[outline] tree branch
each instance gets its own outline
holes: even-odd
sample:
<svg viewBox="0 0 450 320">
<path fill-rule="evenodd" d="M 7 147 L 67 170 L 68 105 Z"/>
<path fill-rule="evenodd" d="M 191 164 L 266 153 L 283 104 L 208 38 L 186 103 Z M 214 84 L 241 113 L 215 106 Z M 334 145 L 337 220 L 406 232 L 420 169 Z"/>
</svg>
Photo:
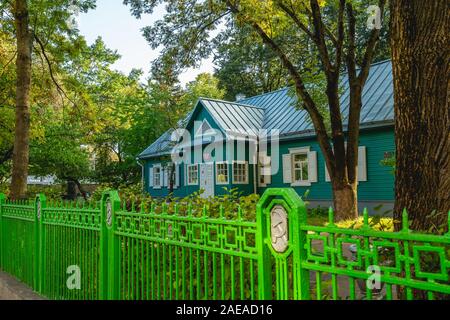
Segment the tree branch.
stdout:
<svg viewBox="0 0 450 320">
<path fill-rule="evenodd" d="M 15 58 L 17 54 L 17 50 L 15 50 L 13 55 L 7 62 L 3 67 L 2 70 L 2 74 L 1 72 L 0 77 L 2 77 L 5 72 L 6 69 L 11 63 Z"/>
<path fill-rule="evenodd" d="M 316 39 L 317 45 L 320 55 L 322 62 L 323 62 L 325 71 L 327 75 L 331 73 L 335 72 L 334 67 L 330 61 L 328 49 L 325 42 L 324 31 L 324 26 L 320 10 L 320 7 L 317 0 L 310 0 L 310 3 L 312 14 L 314 29 L 314 35 Z"/>
<path fill-rule="evenodd" d="M 335 44 L 336 50 L 336 56 L 335 65 L 337 70 L 339 71 L 341 66 L 342 61 L 343 44 L 345 35 L 344 28 L 344 12 L 345 4 L 346 0 L 340 0 L 339 4 L 338 17 L 338 39 L 336 45 Z"/>
<path fill-rule="evenodd" d="M 281 48 L 277 45 L 273 39 L 268 36 L 258 23 L 252 21 L 247 22 L 250 24 L 262 39 L 264 43 L 270 47 L 279 57 L 283 65 L 288 71 L 295 84 L 295 88 L 298 96 L 300 97 L 314 125 L 318 140 L 324 154 L 327 165 L 331 175 L 334 176 L 335 170 L 334 161 L 335 159 L 329 140 L 323 117 L 317 108 L 313 100 L 307 91 L 300 75 L 296 68 Z M 230 0 L 225 0 L 227 5 L 228 5 L 233 13 L 240 16 L 240 12 L 237 6 L 233 5 Z"/>
<path fill-rule="evenodd" d="M 372 62 L 375 51 L 376 46 L 378 42 L 380 33 L 380 29 L 374 28 L 372 31 L 366 46 L 366 50 L 361 64 L 361 69 L 358 78 L 361 86 L 365 85 L 369 72 L 370 66 Z M 379 0 L 380 16 L 382 20 L 384 14 L 384 10 L 386 2 L 386 0 Z"/>
<path fill-rule="evenodd" d="M 280 0 L 278 0 L 277 3 L 281 10 L 285 12 L 297 25 L 300 29 L 306 33 L 312 40 L 316 42 L 316 38 L 315 36 L 308 28 L 305 24 L 301 22 L 300 18 L 296 15 L 292 8 L 290 8 Z"/>
<path fill-rule="evenodd" d="M 73 101 L 71 99 L 62 88 L 57 81 L 54 75 L 53 69 L 50 60 L 47 55 L 44 45 L 37 35 L 35 34 L 34 33 L 34 37 L 37 43 L 38 43 L 42 53 L 47 63 L 52 81 L 54 83 L 57 88 L 58 92 L 63 95 L 75 106 L 77 104 Z"/>
</svg>

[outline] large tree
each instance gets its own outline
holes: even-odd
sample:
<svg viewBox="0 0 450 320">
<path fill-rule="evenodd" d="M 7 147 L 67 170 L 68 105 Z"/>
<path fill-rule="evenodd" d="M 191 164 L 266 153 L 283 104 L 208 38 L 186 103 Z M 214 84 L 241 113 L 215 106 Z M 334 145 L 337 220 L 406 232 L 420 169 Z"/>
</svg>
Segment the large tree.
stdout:
<svg viewBox="0 0 450 320">
<path fill-rule="evenodd" d="M 307 111 L 314 126 L 318 141 L 331 179 L 334 203 L 338 219 L 357 217 L 357 167 L 360 113 L 362 104 L 362 94 L 374 56 L 380 32 L 379 28 L 372 28 L 366 39 L 361 40 L 356 32 L 357 26 L 357 17 L 361 14 L 366 15 L 366 1 L 346 0 L 323 1 L 315 0 L 272 0 L 268 1 L 252 0 L 191 0 L 187 1 L 169 0 L 164 1 L 146 0 L 125 0 L 132 8 L 132 12 L 138 16 L 143 12 L 151 12 L 158 3 L 165 2 L 167 12 L 165 16 L 151 27 L 145 29 L 144 34 L 154 49 L 163 44 L 162 57 L 166 59 L 173 59 L 179 68 L 197 65 L 199 60 L 208 56 L 212 50 L 211 31 L 221 26 L 224 20 L 251 27 L 267 47 L 271 49 L 277 56 L 290 77 L 302 107 Z M 350 88 L 350 104 L 346 124 L 341 112 L 340 97 L 340 76 L 347 69 Z M 292 50 L 291 44 L 296 38 L 300 41 L 306 38 L 310 41 L 303 48 L 310 56 L 299 56 L 297 50 Z M 322 104 L 323 98 L 316 99 L 315 89 L 319 86 L 326 95 L 326 105 Z M 379 12 L 383 17 L 385 0 L 378 0 Z M 357 54 L 357 45 L 360 41 L 364 42 L 362 55 Z M 318 85 L 310 82 L 318 74 L 322 75 Z M 281 35 L 290 35 L 291 41 L 279 41 Z M 327 130 L 327 119 L 329 119 L 331 130 Z M 312 57 L 318 62 L 314 66 Z M 309 61 L 304 65 L 303 60 Z"/>
<path fill-rule="evenodd" d="M 26 192 L 29 157 L 29 142 L 30 120 L 30 99 L 32 48 L 32 33 L 30 29 L 28 5 L 26 0 L 16 0 L 12 11 L 14 16 L 17 44 L 17 52 L 16 67 L 17 77 L 15 115 L 15 135 L 13 155 L 11 198 L 19 198 L 24 196 Z"/>
<path fill-rule="evenodd" d="M 75 40 L 77 33 L 73 28 L 71 19 L 73 14 L 71 8 L 77 8 L 83 12 L 94 6 L 94 0 L 60 0 L 56 1 L 44 0 L 13 0 L 0 3 L 0 20 L 2 28 L 16 37 L 16 88 L 14 142 L 12 165 L 11 198 L 22 198 L 26 195 L 29 158 L 30 120 L 31 112 L 30 108 L 32 77 L 32 66 L 38 55 L 42 55 L 48 65 L 50 74 L 55 85 L 62 91 L 56 79 L 52 68 L 51 47 L 61 49 L 60 57 L 68 50 L 68 41 Z"/>
<path fill-rule="evenodd" d="M 450 207 L 450 113 L 449 104 L 450 82 L 450 45 L 449 41 L 450 19 L 450 2 L 446 0 L 425 1 L 421 0 L 390 0 L 391 22 L 391 42 L 395 98 L 396 165 L 395 190 L 396 200 L 394 209 L 396 220 L 401 221 L 402 210 L 406 208 L 412 221 L 411 228 L 415 230 L 428 230 L 432 227 L 445 225 L 447 214 Z"/>
</svg>

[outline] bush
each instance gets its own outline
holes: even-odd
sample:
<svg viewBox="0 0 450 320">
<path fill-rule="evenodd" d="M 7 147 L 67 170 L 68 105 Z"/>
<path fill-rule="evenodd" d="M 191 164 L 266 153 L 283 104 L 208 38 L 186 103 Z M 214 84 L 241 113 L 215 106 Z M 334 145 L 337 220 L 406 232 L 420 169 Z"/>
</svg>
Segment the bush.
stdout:
<svg viewBox="0 0 450 320">
<path fill-rule="evenodd" d="M 203 191 L 197 191 L 183 198 L 170 196 L 163 198 L 152 198 L 150 195 L 142 193 L 142 189 L 140 185 L 132 185 L 134 186 L 122 187 L 119 188 L 119 194 L 123 206 L 129 211 L 133 210 L 140 211 L 143 205 L 142 211 L 148 212 L 151 206 L 154 206 L 155 213 L 161 213 L 165 204 L 167 213 L 173 214 L 176 210 L 179 215 L 187 215 L 190 208 L 192 216 L 199 217 L 203 216 L 203 209 L 206 208 L 208 217 L 220 218 L 221 212 L 221 207 L 223 215 L 226 219 L 236 219 L 238 216 L 238 210 L 240 209 L 242 218 L 249 221 L 254 221 L 256 216 L 256 206 L 260 196 L 255 194 L 244 196 L 236 188 L 230 189 L 224 187 L 225 195 L 203 198 L 202 195 Z M 92 201 L 97 201 L 101 199 L 101 194 L 105 191 L 111 189 L 108 185 L 103 185 L 98 187 L 92 196 Z"/>
</svg>

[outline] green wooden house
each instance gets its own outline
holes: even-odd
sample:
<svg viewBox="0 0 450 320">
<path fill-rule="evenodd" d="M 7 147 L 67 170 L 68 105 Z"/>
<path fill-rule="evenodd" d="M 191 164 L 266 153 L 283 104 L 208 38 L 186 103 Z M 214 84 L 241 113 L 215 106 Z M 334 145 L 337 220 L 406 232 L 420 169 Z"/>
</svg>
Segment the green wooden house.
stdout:
<svg viewBox="0 0 450 320">
<path fill-rule="evenodd" d="M 306 111 L 296 107 L 297 99 L 290 88 L 284 88 L 276 91 L 232 102 L 205 98 L 200 98 L 187 118 L 180 126 L 186 130 L 187 136 L 176 136 L 173 129 L 166 132 L 138 156 L 138 161 L 142 166 L 143 181 L 145 190 L 154 197 L 168 196 L 171 179 L 175 196 L 182 197 L 202 189 L 205 197 L 224 194 L 227 189 L 236 188 L 245 194 L 256 193 L 262 194 L 267 187 L 293 187 L 301 196 L 309 189 L 308 200 L 314 205 L 329 206 L 332 202 L 331 187 L 324 160 L 317 142 L 312 124 Z M 392 68 L 390 60 L 371 65 L 370 74 L 364 89 L 359 142 L 358 181 L 359 206 L 371 208 L 382 203 L 385 207 L 392 207 L 394 198 L 394 179 L 392 168 L 382 165 L 382 161 L 395 152 Z M 348 81 L 344 74 L 342 78 L 341 106 L 344 118 L 348 115 L 349 95 Z M 169 165 L 172 161 L 171 154 L 176 154 L 179 160 L 174 160 L 175 166 Z M 265 129 L 268 133 L 264 138 L 260 135 Z M 169 173 L 175 167 L 174 176 Z M 276 143 L 272 138 L 278 138 Z"/>
</svg>

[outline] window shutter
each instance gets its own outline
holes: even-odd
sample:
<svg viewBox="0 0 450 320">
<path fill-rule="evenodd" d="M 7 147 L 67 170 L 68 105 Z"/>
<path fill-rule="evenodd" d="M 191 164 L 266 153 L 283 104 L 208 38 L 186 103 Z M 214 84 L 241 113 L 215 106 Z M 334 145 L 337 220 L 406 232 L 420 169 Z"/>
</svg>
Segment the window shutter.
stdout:
<svg viewBox="0 0 450 320">
<path fill-rule="evenodd" d="M 358 166 L 357 171 L 358 177 L 358 181 L 367 181 L 367 168 L 366 151 L 366 147 L 364 146 L 360 146 L 358 150 Z"/>
<path fill-rule="evenodd" d="M 291 154 L 285 154 L 282 156 L 283 170 L 283 183 L 290 183 L 292 182 L 291 165 Z"/>
<path fill-rule="evenodd" d="M 176 165 L 175 163 L 175 175 L 174 188 L 178 188 L 180 186 L 179 171 L 179 165 Z"/>
<path fill-rule="evenodd" d="M 267 156 L 266 155 L 265 162 L 263 162 L 267 165 L 264 168 L 264 180 L 265 184 L 271 184 L 272 171 L 271 162 L 271 157 Z"/>
<path fill-rule="evenodd" d="M 149 166 L 149 171 L 148 180 L 149 178 L 148 183 L 149 187 L 153 187 L 153 167 Z"/>
<path fill-rule="evenodd" d="M 271 172 L 271 168 L 269 166 L 268 171 L 269 171 L 267 175 L 264 176 L 264 180 L 265 184 L 271 184 L 271 178 L 272 176 L 270 170 Z"/>
<path fill-rule="evenodd" d="M 308 173 L 309 181 L 312 182 L 316 182 L 318 181 L 317 176 L 317 152 L 315 151 L 312 151 L 308 152 Z"/>
<path fill-rule="evenodd" d="M 164 173 L 167 171 L 163 170 L 163 168 L 161 165 L 160 172 L 160 183 L 161 187 L 164 187 L 165 185 L 166 174 Z"/>
</svg>

